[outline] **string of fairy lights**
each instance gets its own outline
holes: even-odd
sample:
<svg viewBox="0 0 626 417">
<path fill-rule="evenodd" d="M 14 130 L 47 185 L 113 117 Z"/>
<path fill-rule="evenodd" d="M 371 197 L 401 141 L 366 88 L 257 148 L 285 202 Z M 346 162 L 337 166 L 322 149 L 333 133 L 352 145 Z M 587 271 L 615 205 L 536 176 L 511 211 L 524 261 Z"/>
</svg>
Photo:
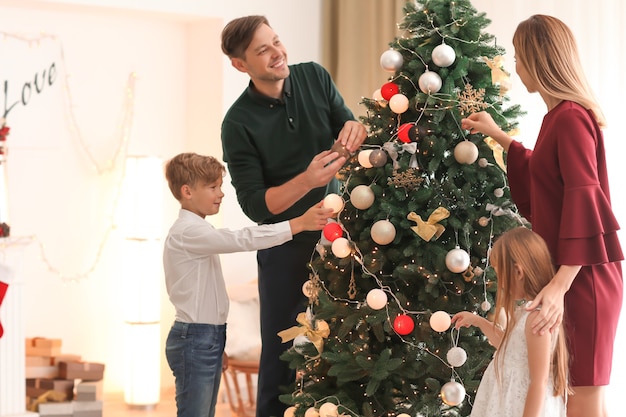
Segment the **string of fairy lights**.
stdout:
<svg viewBox="0 0 626 417">
<path fill-rule="evenodd" d="M 118 208 L 122 189 L 122 184 L 125 174 L 125 166 L 124 161 L 128 153 L 131 131 L 134 118 L 136 73 L 132 72 L 128 75 L 123 91 L 123 99 L 120 120 L 110 136 L 113 152 L 103 160 L 97 156 L 92 149 L 88 140 L 82 132 L 75 113 L 76 103 L 71 90 L 70 81 L 71 77 L 67 67 L 62 43 L 56 35 L 45 33 L 29 35 L 4 31 L 0 31 L 0 39 L 5 42 L 19 42 L 25 44 L 30 48 L 37 48 L 49 45 L 56 46 L 58 50 L 63 93 L 62 95 L 65 123 L 73 143 L 79 148 L 80 152 L 86 159 L 91 170 L 98 178 L 107 175 L 115 175 L 113 187 L 114 191 L 112 204 L 104 222 L 106 225 L 91 261 L 84 270 L 72 272 L 63 271 L 55 265 L 48 254 L 47 246 L 37 234 L 30 236 L 11 237 L 10 242 L 1 242 L 0 247 L 4 247 L 8 245 L 27 244 L 31 242 L 37 243 L 41 259 L 50 274 L 56 275 L 63 283 L 77 283 L 88 278 L 96 269 L 102 258 L 104 250 L 112 232 L 116 229 L 115 214 Z"/>
</svg>

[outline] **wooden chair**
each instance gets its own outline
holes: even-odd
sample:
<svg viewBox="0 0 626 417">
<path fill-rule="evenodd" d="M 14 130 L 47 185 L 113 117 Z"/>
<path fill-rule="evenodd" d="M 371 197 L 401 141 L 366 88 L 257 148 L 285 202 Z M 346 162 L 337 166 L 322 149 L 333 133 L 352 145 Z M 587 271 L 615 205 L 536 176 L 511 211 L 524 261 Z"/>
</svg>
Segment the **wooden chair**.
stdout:
<svg viewBox="0 0 626 417">
<path fill-rule="evenodd" d="M 259 361 L 248 361 L 238 360 L 231 357 L 228 362 L 228 369 L 223 372 L 223 379 L 226 390 L 227 399 L 229 401 L 232 414 L 238 417 L 254 417 L 256 408 L 256 377 L 253 382 L 253 376 L 258 375 L 259 367 Z"/>
</svg>

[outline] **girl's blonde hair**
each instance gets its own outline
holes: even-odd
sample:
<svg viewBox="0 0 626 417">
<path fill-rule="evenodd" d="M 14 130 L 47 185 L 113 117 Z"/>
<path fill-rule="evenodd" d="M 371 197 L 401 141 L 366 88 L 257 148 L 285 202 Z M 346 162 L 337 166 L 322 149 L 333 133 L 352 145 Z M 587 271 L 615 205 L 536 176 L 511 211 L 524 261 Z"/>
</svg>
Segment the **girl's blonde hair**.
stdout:
<svg viewBox="0 0 626 417">
<path fill-rule="evenodd" d="M 501 235 L 496 241 L 491 251 L 490 260 L 497 274 L 498 285 L 495 317 L 506 317 L 507 321 L 499 348 L 496 352 L 495 367 L 498 376 L 498 363 L 501 359 L 511 331 L 515 325 L 515 318 L 514 311 L 517 303 L 511 291 L 514 285 L 516 267 L 520 268 L 523 274 L 522 284 L 524 293 L 532 300 L 548 284 L 555 274 L 553 263 L 545 241 L 538 234 L 524 227 L 519 227 L 510 230 Z M 551 371 L 554 381 L 554 390 L 553 394 L 562 396 L 564 400 L 569 392 L 568 371 L 568 354 L 563 326 L 561 323 L 556 334 L 556 345 L 551 360 Z"/>
<path fill-rule="evenodd" d="M 513 42 L 516 57 L 528 72 L 530 77 L 538 83 L 540 90 L 557 99 L 575 102 L 592 111 L 597 122 L 600 127 L 606 127 L 606 121 L 602 111 L 585 76 L 580 60 L 577 45 L 571 30 L 560 20 L 551 16 L 537 14 L 521 22 L 514 33 Z"/>
</svg>

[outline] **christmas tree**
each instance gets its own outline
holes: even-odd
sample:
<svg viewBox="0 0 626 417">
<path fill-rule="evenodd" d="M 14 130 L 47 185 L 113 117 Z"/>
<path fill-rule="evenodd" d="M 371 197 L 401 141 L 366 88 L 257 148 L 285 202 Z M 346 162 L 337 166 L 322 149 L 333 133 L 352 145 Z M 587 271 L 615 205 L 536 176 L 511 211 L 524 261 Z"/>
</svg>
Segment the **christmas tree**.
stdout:
<svg viewBox="0 0 626 417">
<path fill-rule="evenodd" d="M 362 103 L 369 110 L 362 120 L 370 130 L 365 145 L 340 171 L 343 195 L 329 195 L 324 204 L 336 207 L 337 219 L 326 226 L 311 262 L 311 278 L 303 289 L 310 299 L 310 307 L 298 317 L 298 325 L 280 334 L 284 341 L 293 340 L 293 346 L 283 356 L 298 373 L 293 392 L 280 398 L 293 406 L 284 414 L 309 417 L 345 415 L 362 416 L 468 416 L 482 374 L 494 352 L 477 328 L 455 330 L 450 324 L 451 315 L 463 309 L 487 316 L 495 306 L 496 277 L 489 265 L 489 250 L 495 238 L 508 229 L 525 223 L 510 200 L 502 151 L 491 139 L 461 130 L 461 118 L 475 111 L 488 111 L 505 131 L 512 131 L 521 112 L 518 106 L 506 106 L 509 79 L 502 67 L 503 49 L 496 45 L 494 37 L 484 31 L 490 21 L 466 0 L 422 0 L 408 2 L 404 8 L 403 35 L 391 41 L 389 50 L 382 53 L 380 65 L 391 74 L 388 82 Z"/>
</svg>

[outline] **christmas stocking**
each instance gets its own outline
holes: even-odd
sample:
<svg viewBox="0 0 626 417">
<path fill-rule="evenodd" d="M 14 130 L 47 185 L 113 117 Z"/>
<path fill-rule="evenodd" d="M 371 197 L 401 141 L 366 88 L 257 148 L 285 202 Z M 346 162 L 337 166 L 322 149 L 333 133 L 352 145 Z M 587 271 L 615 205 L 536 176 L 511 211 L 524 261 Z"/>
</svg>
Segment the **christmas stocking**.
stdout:
<svg viewBox="0 0 626 417">
<path fill-rule="evenodd" d="M 8 285 L 8 284 L 1 281 L 0 282 L 0 306 L 1 306 L 5 295 L 7 291 Z M 0 323 L 0 337 L 2 337 L 3 333 L 3 328 L 1 322 Z"/>
</svg>

